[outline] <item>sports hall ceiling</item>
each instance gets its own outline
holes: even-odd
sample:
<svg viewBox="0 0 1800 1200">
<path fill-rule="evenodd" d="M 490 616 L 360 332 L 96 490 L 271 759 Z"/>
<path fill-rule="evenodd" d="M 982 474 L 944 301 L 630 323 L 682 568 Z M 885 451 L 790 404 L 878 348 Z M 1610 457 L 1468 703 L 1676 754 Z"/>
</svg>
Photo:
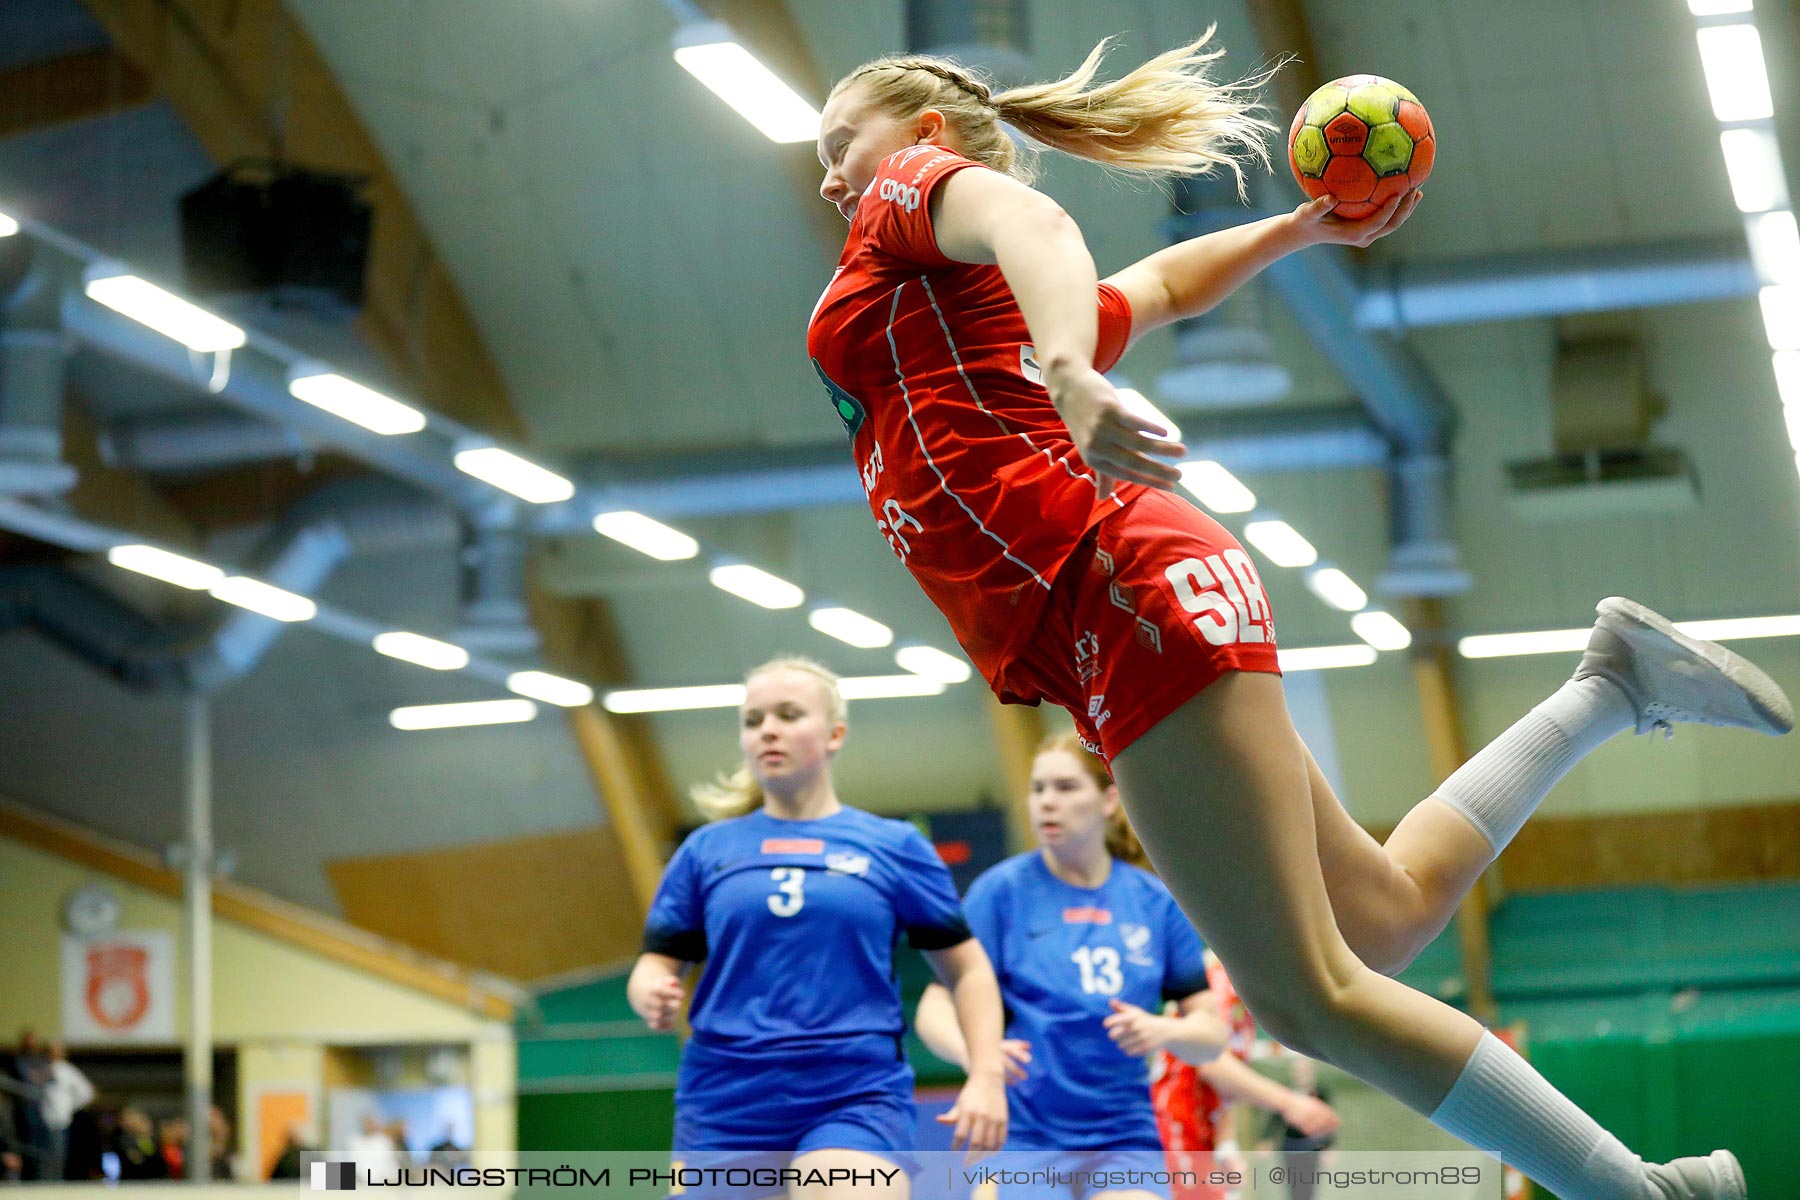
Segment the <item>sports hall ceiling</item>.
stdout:
<svg viewBox="0 0 1800 1200">
<path fill-rule="evenodd" d="M 802 326 L 837 254 L 842 224 L 818 199 L 811 147 L 771 145 L 677 68 L 669 51 L 675 20 L 661 0 L 286 0 L 362 117 L 460 291 L 538 457 L 583 478 L 663 473 L 717 456 L 841 445 L 841 432 L 803 355 Z M 1458 634 L 1582 625 L 1599 596 L 1621 590 L 1695 618 L 1786 613 L 1800 607 L 1800 495 L 1754 297 L 1595 316 L 1417 329 L 1405 336 L 1458 412 L 1451 536 L 1475 585 L 1446 609 Z M 1429 260 L 1741 237 L 1686 10 L 1680 0 L 1365 0 L 1357 4 L 1305 3 L 1323 77 L 1367 70 L 1404 80 L 1430 107 L 1442 146 L 1426 200 L 1409 227 L 1362 259 L 1365 272 Z M 329 912 L 337 909 L 325 862 L 593 826 L 603 814 L 568 727 L 553 710 L 528 725 L 407 735 L 386 725 L 394 705 L 488 697 L 486 684 L 419 670 L 298 629 L 216 703 L 218 842 L 237 848 L 239 878 Z M 126 692 L 34 637 L 0 636 L 0 791 L 152 848 L 174 840 L 180 824 L 179 701 Z M 1701 481 L 1702 501 L 1688 512 L 1527 526 L 1509 509 L 1502 464 L 1550 452 L 1550 377 L 1558 339 L 1593 333 L 1636 336 L 1668 410 L 1651 440 L 1686 450 Z M 33 217 L 156 274 L 178 275 L 174 199 L 216 169 L 174 108 L 155 99 L 116 114 L 0 138 L 0 209 Z M 778 650 L 812 654 L 856 675 L 892 672 L 888 652 L 851 650 L 809 629 L 799 613 L 756 610 L 708 586 L 699 563 L 656 564 L 597 536 L 539 543 L 539 579 L 550 590 L 609 601 L 633 681 L 644 686 L 724 682 Z M 1004 788 L 985 696 L 973 682 L 935 698 L 858 703 L 838 779 L 846 800 L 893 813 L 962 806 Z M 894 561 L 859 503 L 678 522 L 691 533 L 924 641 L 950 648 L 939 619 Z M 1430 786 L 1404 655 L 1323 680 L 1352 810 L 1380 822 Z M 1120 65 L 1219 23 L 1227 72 L 1247 72 L 1265 60 L 1241 0 L 1202 7 L 1180 0 L 1095 4 L 1034 0 L 1032 65 L 1043 76 L 1070 68 L 1100 36 L 1120 34 Z M 1246 481 L 1350 575 L 1372 586 L 1387 560 L 1386 481 L 1375 469 L 1244 476 Z M 323 599 L 373 618 L 440 635 L 455 625 L 457 562 L 441 548 L 355 558 L 329 581 Z M 1051 164 L 1041 185 L 1077 216 L 1104 274 L 1158 248 L 1166 196 L 1071 164 Z M 816 71 L 828 79 L 904 41 L 900 0 L 786 0 Z M 0 70 L 105 44 L 84 0 L 11 0 L 0 8 Z M 732 719 L 716 710 L 650 721 L 668 776 L 681 788 L 733 763 Z M 1486 738 L 1567 664 L 1533 659 L 1466 667 L 1472 737 Z M 1268 327 L 1298 406 L 1357 398 L 1280 304 L 1268 303 Z M 1352 642 L 1346 622 L 1284 572 L 1269 572 L 1286 646 Z M 74 400 L 97 425 L 170 403 L 143 379 L 91 367 Z M 282 336 L 379 382 L 380 365 L 343 330 L 292 315 L 264 315 Z M 1702 761 L 1684 757 L 1676 791 L 1573 802 L 1643 807 L 1707 801 Z M 1122 369 L 1150 393 L 1173 351 L 1168 334 L 1149 337 Z M 1791 686 L 1800 670 L 1792 641 L 1757 643 Z M 1260 187 L 1269 205 L 1298 199 L 1284 171 Z M 1793 76 L 1792 58 L 1766 38 L 1777 82 Z M 154 586 L 131 593 L 151 608 L 170 603 Z M 272 517 L 238 510 L 222 526 Z"/>
</svg>

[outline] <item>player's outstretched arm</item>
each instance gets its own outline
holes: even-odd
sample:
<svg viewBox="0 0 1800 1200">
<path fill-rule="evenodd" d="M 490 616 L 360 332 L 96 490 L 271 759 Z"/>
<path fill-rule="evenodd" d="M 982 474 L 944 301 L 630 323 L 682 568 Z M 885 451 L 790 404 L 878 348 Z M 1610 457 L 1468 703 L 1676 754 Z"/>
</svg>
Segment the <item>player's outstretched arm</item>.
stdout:
<svg viewBox="0 0 1800 1200">
<path fill-rule="evenodd" d="M 968 1068 L 967 1050 L 949 990 L 940 983 L 931 983 L 923 992 L 916 1008 L 914 1020 L 915 1031 L 927 1048 L 937 1057 L 953 1064 L 967 1072 Z"/>
<path fill-rule="evenodd" d="M 1222 1099 L 1233 1102 L 1244 1102 L 1277 1114 L 1311 1138 L 1336 1133 L 1339 1122 L 1337 1113 L 1322 1101 L 1286 1087 L 1264 1076 L 1234 1055 L 1226 1053 L 1198 1066 L 1200 1074 Z"/>
<path fill-rule="evenodd" d="M 1008 1118 L 1001 1042 L 1004 1030 L 1004 1016 L 999 986 L 989 958 L 978 940 L 970 938 L 957 945 L 924 953 L 953 1002 L 968 1080 L 953 1108 L 938 1119 L 954 1125 L 952 1147 L 966 1146 L 972 1155 L 998 1151 L 1005 1143 Z"/>
<path fill-rule="evenodd" d="M 1399 228 L 1416 208 L 1422 193 L 1416 191 L 1397 197 L 1366 219 L 1350 221 L 1332 215 L 1337 202 L 1330 195 L 1302 204 L 1294 212 L 1199 236 L 1165 248 L 1109 277 L 1107 282 L 1121 289 L 1132 306 L 1132 340 L 1146 332 L 1209 311 L 1268 266 L 1288 254 L 1315 244 L 1339 244 L 1365 247 Z"/>
<path fill-rule="evenodd" d="M 1171 463 L 1185 452 L 1159 425 L 1128 412 L 1110 383 L 1093 368 L 1098 333 L 1097 272 L 1078 226 L 1058 204 L 1027 186 L 993 170 L 962 170 L 948 177 L 932 191 L 930 206 L 934 235 L 941 253 L 958 262 L 998 264 L 1025 321 L 1050 397 L 1087 465 L 1107 478 L 1173 490 L 1181 476 Z"/>
<path fill-rule="evenodd" d="M 1178 1015 L 1169 1016 L 1152 1012 L 1116 999 L 1110 1002 L 1112 1013 L 1103 1020 L 1109 1036 L 1122 1052 L 1137 1058 L 1165 1048 L 1188 1063 L 1203 1062 L 1218 1054 L 1228 1040 L 1230 1031 L 1205 991 L 1187 997 L 1181 1002 Z"/>
</svg>

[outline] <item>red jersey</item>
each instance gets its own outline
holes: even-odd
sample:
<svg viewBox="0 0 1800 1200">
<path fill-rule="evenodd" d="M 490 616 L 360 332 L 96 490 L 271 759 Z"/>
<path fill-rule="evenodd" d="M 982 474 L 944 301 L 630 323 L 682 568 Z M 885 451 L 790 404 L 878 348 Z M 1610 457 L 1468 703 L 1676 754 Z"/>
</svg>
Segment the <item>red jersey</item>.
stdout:
<svg viewBox="0 0 1800 1200">
<path fill-rule="evenodd" d="M 1006 698 L 1002 675 L 1014 646 L 1035 628 L 1057 572 L 1089 527 L 1146 489 L 1126 484 L 1104 499 L 1044 389 L 1025 321 L 998 267 L 955 263 L 939 252 L 929 218 L 932 190 L 956 170 L 985 168 L 937 145 L 906 148 L 885 160 L 859 202 L 837 270 L 814 311 L 808 331 L 808 353 L 845 427 L 877 527 L 951 625 L 959 642 L 988 682 Z M 1100 285 L 1097 369 L 1109 369 L 1126 349 L 1131 319 L 1128 302 L 1115 287 Z"/>
<path fill-rule="evenodd" d="M 1216 1147 L 1215 1130 L 1226 1104 L 1196 1068 L 1165 1050 L 1160 1053 L 1160 1068 L 1152 1084 L 1153 1105 L 1171 1170 L 1203 1172 L 1212 1169 L 1208 1157 Z M 1207 955 L 1208 991 L 1231 1029 L 1225 1051 L 1247 1061 L 1255 1038 L 1256 1024 L 1216 957 Z M 1214 1200 L 1222 1193 L 1205 1185 L 1185 1190 L 1177 1185 L 1173 1200 Z"/>
</svg>

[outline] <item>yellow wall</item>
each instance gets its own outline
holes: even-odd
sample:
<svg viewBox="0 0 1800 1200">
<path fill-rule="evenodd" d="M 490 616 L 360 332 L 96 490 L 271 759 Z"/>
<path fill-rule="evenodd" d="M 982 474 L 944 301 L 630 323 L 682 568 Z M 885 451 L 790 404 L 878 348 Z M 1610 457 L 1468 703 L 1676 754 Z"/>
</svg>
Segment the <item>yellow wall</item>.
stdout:
<svg viewBox="0 0 1800 1200">
<path fill-rule="evenodd" d="M 484 1149 L 511 1150 L 515 1140 L 516 1057 L 510 1027 L 227 921 L 213 921 L 213 1037 L 216 1044 L 239 1048 L 240 1112 L 247 1126 L 254 1124 L 255 1094 L 266 1087 L 316 1089 L 323 1104 L 325 1046 L 334 1045 L 454 1044 L 469 1047 L 479 1143 Z M 0 971 L 0 1029 L 31 1027 L 49 1037 L 60 1033 L 61 908 L 67 896 L 83 883 L 101 883 L 121 900 L 121 930 L 169 930 L 180 945 L 181 911 L 171 900 L 0 836 L 0 946 L 6 947 L 4 971 Z M 185 1028 L 187 1005 L 182 993 L 176 1007 L 178 1031 Z M 240 1145 L 255 1146 L 257 1131 L 249 1126 L 241 1131 Z M 177 967 L 177 992 L 183 993 L 181 968 Z"/>
</svg>

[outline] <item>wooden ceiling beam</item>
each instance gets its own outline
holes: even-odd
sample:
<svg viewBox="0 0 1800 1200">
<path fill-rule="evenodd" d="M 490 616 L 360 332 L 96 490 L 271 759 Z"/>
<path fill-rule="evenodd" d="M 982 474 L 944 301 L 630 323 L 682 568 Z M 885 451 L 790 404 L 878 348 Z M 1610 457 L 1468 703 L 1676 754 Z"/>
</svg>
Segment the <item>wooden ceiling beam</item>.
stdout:
<svg viewBox="0 0 1800 1200">
<path fill-rule="evenodd" d="M 363 176 L 374 216 L 365 305 L 358 329 L 420 402 L 475 429 L 506 439 L 521 439 L 526 430 L 454 281 L 395 176 L 323 57 L 299 23 L 275 0 L 84 0 L 123 55 L 137 65 L 181 115 L 214 161 L 225 165 L 244 159 L 278 159 L 296 166 Z M 671 827 L 672 800 L 649 729 L 597 712 L 577 719 L 577 738 L 595 722 L 615 728 L 605 769 L 594 773 L 629 857 L 641 860 L 649 844 L 639 831 Z M 531 606 L 547 651 L 575 672 L 600 682 L 622 682 L 626 664 L 614 630 L 609 644 L 590 635 L 611 620 L 604 607 L 535 593 Z"/>
<path fill-rule="evenodd" d="M 146 74 L 111 47 L 82 51 L 25 64 L 0 72 L 0 138 L 8 138 L 140 107 L 154 98 L 155 90 Z"/>
</svg>

